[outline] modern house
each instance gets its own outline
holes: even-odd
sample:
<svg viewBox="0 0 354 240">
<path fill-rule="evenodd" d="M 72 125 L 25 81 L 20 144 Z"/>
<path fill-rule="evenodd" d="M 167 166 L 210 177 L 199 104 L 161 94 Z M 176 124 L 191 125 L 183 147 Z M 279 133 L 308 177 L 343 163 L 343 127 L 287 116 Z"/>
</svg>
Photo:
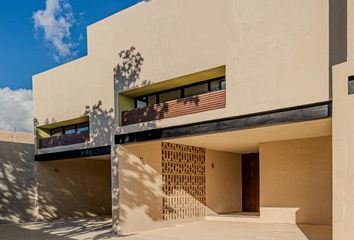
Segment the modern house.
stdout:
<svg viewBox="0 0 354 240">
<path fill-rule="evenodd" d="M 87 56 L 37 75 L 33 77 L 34 111 L 36 127 L 36 156 L 38 172 L 39 219 L 112 215 L 114 230 L 123 233 L 138 232 L 202 219 L 228 221 L 241 221 L 320 225 L 333 228 L 333 240 L 354 239 L 354 191 L 352 187 L 354 170 L 354 0 L 281 0 L 259 1 L 219 0 L 151 0 L 140 3 L 88 27 L 88 52 Z"/>
</svg>

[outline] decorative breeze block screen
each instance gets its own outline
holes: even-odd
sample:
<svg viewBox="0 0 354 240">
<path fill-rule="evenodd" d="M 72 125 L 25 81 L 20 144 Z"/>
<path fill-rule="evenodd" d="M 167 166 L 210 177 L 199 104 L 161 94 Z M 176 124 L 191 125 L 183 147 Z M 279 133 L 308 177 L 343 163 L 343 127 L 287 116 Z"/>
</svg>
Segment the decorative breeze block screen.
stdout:
<svg viewBox="0 0 354 240">
<path fill-rule="evenodd" d="M 182 145 L 170 143 L 162 143 L 162 170 L 163 210 L 163 220 L 174 220 L 192 218 L 202 217 L 206 215 L 205 204 L 206 206 L 206 186 L 205 173 L 206 169 L 205 162 L 205 149 L 203 148 Z"/>
</svg>

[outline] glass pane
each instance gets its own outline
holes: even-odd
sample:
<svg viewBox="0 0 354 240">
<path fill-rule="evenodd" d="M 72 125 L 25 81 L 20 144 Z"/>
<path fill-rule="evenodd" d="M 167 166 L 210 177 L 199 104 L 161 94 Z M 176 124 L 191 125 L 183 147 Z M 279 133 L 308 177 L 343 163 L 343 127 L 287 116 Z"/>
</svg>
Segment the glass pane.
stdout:
<svg viewBox="0 0 354 240">
<path fill-rule="evenodd" d="M 349 78 L 348 83 L 348 93 L 349 95 L 354 94 L 354 78 L 353 80 L 350 76 Z"/>
<path fill-rule="evenodd" d="M 221 86 L 220 85 L 220 80 L 215 80 L 217 81 L 212 81 L 211 84 L 211 91 L 219 91 Z"/>
<path fill-rule="evenodd" d="M 138 108 L 146 107 L 147 105 L 147 103 L 139 100 L 137 100 L 137 105 L 136 103 L 137 107 Z"/>
<path fill-rule="evenodd" d="M 172 91 L 160 94 L 159 97 L 160 103 L 169 101 L 177 99 L 180 99 L 181 97 L 181 90 L 174 90 L 176 91 Z"/>
<path fill-rule="evenodd" d="M 208 91 L 208 84 L 206 83 L 203 84 L 194 86 L 186 88 L 185 89 L 185 97 L 188 97 L 197 95 L 205 93 L 209 92 Z"/>
<path fill-rule="evenodd" d="M 223 80 L 221 82 L 221 89 L 224 90 L 226 89 L 226 82 L 227 81 Z"/>
<path fill-rule="evenodd" d="M 211 91 L 217 91 L 225 89 L 226 85 L 225 87 L 225 79 L 220 79 L 212 81 L 211 82 Z"/>
<path fill-rule="evenodd" d="M 54 136 L 59 136 L 63 134 L 62 132 L 62 128 L 55 128 L 57 129 L 52 129 L 51 131 L 51 135 Z"/>
<path fill-rule="evenodd" d="M 136 99 L 136 107 L 139 108 L 146 107 L 147 105 L 147 99 L 146 97 L 143 97 Z"/>
<path fill-rule="evenodd" d="M 76 126 L 68 126 L 70 127 L 65 127 L 64 130 L 64 134 L 72 134 L 76 132 L 75 127 Z"/>
<path fill-rule="evenodd" d="M 87 123 L 83 123 L 85 124 L 79 124 L 77 127 L 77 133 L 80 133 L 89 131 L 89 124 Z"/>
<path fill-rule="evenodd" d="M 151 95 L 153 96 L 149 96 L 148 99 L 148 105 L 151 106 L 157 103 L 157 96 L 155 95 Z"/>
</svg>

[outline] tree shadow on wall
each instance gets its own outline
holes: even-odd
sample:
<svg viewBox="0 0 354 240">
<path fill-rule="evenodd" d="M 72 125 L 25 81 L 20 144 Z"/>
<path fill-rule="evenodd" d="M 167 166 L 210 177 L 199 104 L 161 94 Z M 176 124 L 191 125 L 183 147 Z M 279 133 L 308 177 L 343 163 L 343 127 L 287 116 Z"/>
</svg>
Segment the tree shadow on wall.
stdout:
<svg viewBox="0 0 354 240">
<path fill-rule="evenodd" d="M 159 103 L 161 104 L 156 104 L 154 105 L 136 109 L 128 111 L 122 113 L 123 125 L 137 124 L 138 122 L 140 130 L 141 129 L 147 129 L 156 128 L 156 124 L 155 121 L 165 118 L 169 112 L 169 104 L 167 103 Z"/>
<path fill-rule="evenodd" d="M 10 142 L 0 142 L 0 223 L 34 221 L 36 219 L 35 214 L 35 190 L 36 186 L 35 181 L 35 164 L 33 158 L 34 152 L 34 148 L 33 144 L 29 144 Z"/>
<path fill-rule="evenodd" d="M 50 121 L 48 118 L 46 118 L 43 123 L 43 125 L 47 125 L 57 123 L 57 120 L 54 118 L 53 117 Z M 39 120 L 37 118 L 33 118 L 33 126 L 36 127 L 40 125 Z"/>
<path fill-rule="evenodd" d="M 88 116 L 90 123 L 90 142 L 88 143 L 92 147 L 106 145 L 110 145 L 111 139 L 111 133 L 114 127 L 114 113 L 113 108 L 107 109 L 102 109 L 102 101 L 99 99 L 98 103 L 92 106 L 86 106 L 84 111 L 83 116 Z"/>
<path fill-rule="evenodd" d="M 133 88 L 137 87 L 137 82 L 140 78 L 141 73 L 143 64 L 144 63 L 144 59 L 141 53 L 133 45 L 129 49 L 123 50 L 118 54 L 118 62 L 114 70 L 114 84 L 116 92 L 121 92 Z M 151 81 L 143 80 L 140 85 L 145 86 L 151 84 Z"/>
<path fill-rule="evenodd" d="M 138 220 L 135 224 L 134 219 L 137 216 L 145 222 L 144 218 L 154 222 L 161 221 L 162 217 L 161 211 L 162 203 L 161 175 L 158 173 L 158 169 L 153 164 L 145 162 L 145 159 L 141 156 L 139 156 L 139 150 L 135 151 L 129 147 L 119 146 L 118 148 L 120 161 L 119 163 L 120 197 L 120 210 L 119 214 L 120 224 L 124 225 L 129 222 L 132 225 L 136 225 L 135 228 L 140 224 Z M 145 215 L 140 215 L 142 210 Z"/>
<path fill-rule="evenodd" d="M 185 105 L 190 105 L 199 106 L 200 100 L 199 96 L 191 96 L 193 97 L 189 97 L 180 99 L 177 100 L 177 103 L 181 103 Z"/>
<path fill-rule="evenodd" d="M 100 160 L 84 158 L 79 158 L 75 159 L 70 159 L 38 163 L 38 190 L 39 220 L 72 219 L 80 218 L 87 219 L 98 216 L 107 216 L 111 217 L 111 174 L 110 161 L 101 159 Z M 102 146 L 111 144 L 111 132 L 114 125 L 113 108 L 105 108 L 101 100 L 94 104 L 85 106 L 82 116 L 88 116 L 90 121 L 90 140 L 79 147 L 88 148 Z M 79 222 L 76 228 L 66 232 L 65 236 L 73 236 L 90 232 L 93 225 Z M 52 231 L 57 225 L 61 225 L 61 222 L 45 222 L 41 225 L 44 231 Z M 97 183 L 104 181 L 98 189 L 93 183 Z M 103 226 L 111 229 L 111 221 Z M 104 178 L 99 174 L 104 172 Z"/>
<path fill-rule="evenodd" d="M 38 162 L 38 205 L 39 209 L 38 220 L 53 220 L 63 218 L 90 218 L 103 215 L 108 216 L 111 214 L 111 197 L 110 184 L 111 180 L 110 173 L 110 162 L 107 160 L 100 160 L 79 158 L 73 159 L 44 162 Z M 95 187 L 95 184 L 99 184 L 101 187 Z"/>
<path fill-rule="evenodd" d="M 51 221 L 39 222 L 35 222 L 20 224 L 0 224 L 1 239 L 11 240 L 26 239 L 43 239 L 58 240 L 81 239 L 90 239 L 94 240 L 103 239 L 112 239 L 111 223 L 111 219 L 108 217 L 101 217 L 93 219 L 66 219 Z"/>
<path fill-rule="evenodd" d="M 118 59 L 116 67 L 114 69 L 114 77 L 115 99 L 117 101 L 121 92 L 138 87 L 148 86 L 152 82 L 148 80 L 143 80 L 138 84 L 139 80 L 140 80 L 144 62 L 145 60 L 143 56 L 140 51 L 138 51 L 136 47 L 132 46 L 129 48 L 121 51 L 118 55 Z M 162 103 L 149 107 L 136 109 L 122 113 L 121 112 L 122 116 L 116 116 L 119 117 L 126 118 L 135 119 L 134 123 L 129 120 L 123 125 L 127 125 L 135 123 L 139 123 L 139 128 L 144 129 L 150 129 L 156 127 L 155 120 L 162 119 L 168 111 L 168 104 Z M 137 118 L 131 116 L 138 111 L 139 115 Z M 120 129 L 120 133 L 124 133 L 122 129 Z"/>
<path fill-rule="evenodd" d="M 140 124 L 138 125 L 141 130 L 145 130 L 158 127 L 155 122 L 162 119 L 174 117 L 182 115 L 185 110 L 179 111 L 183 108 L 182 105 L 186 108 L 195 108 L 199 106 L 200 100 L 199 96 L 194 96 L 186 98 L 179 99 L 168 102 L 159 103 L 154 105 L 130 110 L 122 113 L 122 119 L 123 125 Z M 143 66 L 145 59 L 139 50 L 133 46 L 128 49 L 122 50 L 118 55 L 118 62 L 114 70 L 115 99 L 118 103 L 119 94 L 127 90 L 146 86 L 151 84 L 151 81 L 146 80 L 140 81 Z M 119 131 L 123 134 L 123 129 Z"/>
</svg>

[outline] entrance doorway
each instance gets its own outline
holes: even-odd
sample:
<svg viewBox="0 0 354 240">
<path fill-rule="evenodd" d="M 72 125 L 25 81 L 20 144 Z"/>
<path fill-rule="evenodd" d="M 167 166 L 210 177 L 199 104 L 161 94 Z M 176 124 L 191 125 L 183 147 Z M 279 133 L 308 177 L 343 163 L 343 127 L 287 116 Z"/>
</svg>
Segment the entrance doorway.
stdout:
<svg viewBox="0 0 354 240">
<path fill-rule="evenodd" d="M 243 154 L 242 157 L 242 211 L 245 212 L 255 213 L 259 213 L 260 209 L 260 189 L 259 184 L 260 186 L 259 173 L 259 153 L 253 153 L 251 154 Z"/>
</svg>

